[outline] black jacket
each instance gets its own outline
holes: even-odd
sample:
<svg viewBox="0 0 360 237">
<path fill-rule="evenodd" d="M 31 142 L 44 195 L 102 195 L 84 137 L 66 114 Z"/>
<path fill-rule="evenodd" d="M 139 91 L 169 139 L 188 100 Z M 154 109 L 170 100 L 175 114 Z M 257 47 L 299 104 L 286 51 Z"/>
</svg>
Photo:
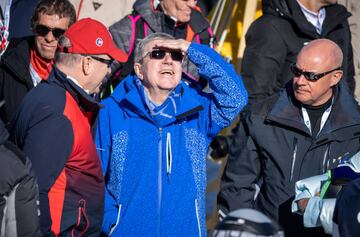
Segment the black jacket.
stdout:
<svg viewBox="0 0 360 237">
<path fill-rule="evenodd" d="M 0 223 L 5 224 L 6 225 L 0 225 L 0 232 L 6 234 L 3 236 L 41 236 L 39 225 L 37 201 L 38 201 L 38 190 L 35 178 L 31 171 L 31 163 L 18 148 L 7 140 L 8 134 L 1 120 L 0 121 Z"/>
<path fill-rule="evenodd" d="M 244 54 L 242 66 L 242 73 L 244 82 L 249 94 L 249 104 L 251 105 L 269 97 L 279 92 L 293 76 L 290 70 L 290 64 L 296 62 L 296 57 L 301 48 L 309 41 L 320 38 L 326 38 L 332 40 L 340 46 L 344 54 L 344 58 L 342 67 L 346 83 L 353 93 L 355 87 L 353 57 L 350 32 L 347 19 L 350 15 L 342 5 L 335 4 L 325 7 L 326 11 L 326 17 L 323 23 L 321 35 L 317 33 L 314 26 L 308 22 L 301 10 L 296 0 L 263 0 L 263 15 L 251 25 L 246 35 L 246 48 Z"/>
<path fill-rule="evenodd" d="M 341 157 L 347 154 L 351 156 L 360 150 L 360 111 L 357 104 L 342 82 L 335 90 L 334 100 L 330 114 L 320 133 L 313 139 L 303 121 L 300 105 L 295 101 L 290 82 L 289 87 L 281 92 L 274 105 L 271 100 L 259 109 L 255 108 L 251 113 L 247 113 L 236 134 L 231 147 L 227 165 L 221 183 L 221 189 L 218 199 L 221 211 L 225 213 L 243 207 L 255 208 L 279 221 L 287 232 L 287 236 L 291 236 L 288 231 L 295 230 L 295 236 L 311 236 L 311 233 L 301 233 L 302 223 L 301 216 L 291 213 L 290 205 L 294 195 L 296 181 L 312 176 L 322 174 L 327 170 L 336 167 Z M 260 186 L 260 192 L 254 201 L 256 185 Z M 319 232 L 315 236 L 320 236 Z"/>
<path fill-rule="evenodd" d="M 34 37 L 26 38 L 22 40 L 12 48 L 10 49 L 2 56 L 0 66 L 0 101 L 5 100 L 5 105 L 0 108 L 0 117 L 7 125 L 9 122 L 15 114 L 18 107 L 20 103 L 23 98 L 34 86 L 31 77 L 29 69 L 30 61 L 30 49 L 33 45 Z"/>
</svg>

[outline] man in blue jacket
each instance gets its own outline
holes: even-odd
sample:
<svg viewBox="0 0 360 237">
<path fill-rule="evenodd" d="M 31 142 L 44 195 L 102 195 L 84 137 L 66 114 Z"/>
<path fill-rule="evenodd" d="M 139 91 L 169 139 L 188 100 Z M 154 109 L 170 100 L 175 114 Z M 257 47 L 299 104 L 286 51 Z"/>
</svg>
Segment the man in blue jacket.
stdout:
<svg viewBox="0 0 360 237">
<path fill-rule="evenodd" d="M 209 142 L 219 131 L 230 124 L 247 102 L 247 93 L 242 82 L 231 64 L 226 63 L 214 50 L 209 47 L 180 39 L 176 40 L 171 36 L 164 33 L 155 33 L 140 41 L 135 52 L 135 75 L 130 75 L 122 81 L 111 96 L 102 103 L 106 106 L 100 111 L 96 141 L 101 160 L 106 181 L 105 208 L 103 231 L 114 236 L 206 236 L 205 206 L 206 172 L 205 158 Z M 208 80 L 211 89 L 208 93 L 182 80 L 182 64 L 185 54 L 198 68 L 199 74 Z"/>
</svg>

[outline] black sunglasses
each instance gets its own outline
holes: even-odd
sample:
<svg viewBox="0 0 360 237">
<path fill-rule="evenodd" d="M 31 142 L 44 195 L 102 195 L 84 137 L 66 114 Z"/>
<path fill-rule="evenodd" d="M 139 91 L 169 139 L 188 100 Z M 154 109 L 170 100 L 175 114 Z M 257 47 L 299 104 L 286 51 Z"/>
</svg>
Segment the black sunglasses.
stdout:
<svg viewBox="0 0 360 237">
<path fill-rule="evenodd" d="M 294 62 L 293 64 L 291 64 L 290 68 L 292 72 L 296 77 L 301 77 L 299 76 L 304 75 L 305 78 L 310 81 L 316 81 L 320 79 L 326 75 L 337 70 L 338 70 L 342 69 L 339 67 L 325 72 L 316 74 L 317 73 L 304 71 L 298 68 Z"/>
<path fill-rule="evenodd" d="M 161 49 L 155 49 L 145 54 L 143 58 L 147 57 L 149 55 L 151 59 L 155 59 L 159 60 L 164 58 L 167 52 L 168 53 L 169 53 L 173 61 L 177 61 L 182 62 L 183 58 L 184 58 L 184 54 L 180 51 L 168 51 Z"/>
<path fill-rule="evenodd" d="M 44 25 L 38 24 L 34 27 L 34 33 L 39 36 L 45 36 L 51 31 L 55 39 L 57 40 L 64 34 L 66 30 L 65 29 L 57 28 L 51 28 Z"/>
<path fill-rule="evenodd" d="M 106 59 L 92 55 L 83 55 L 85 56 L 89 56 L 94 59 L 107 65 L 107 67 L 110 67 L 113 62 L 113 59 Z"/>
</svg>

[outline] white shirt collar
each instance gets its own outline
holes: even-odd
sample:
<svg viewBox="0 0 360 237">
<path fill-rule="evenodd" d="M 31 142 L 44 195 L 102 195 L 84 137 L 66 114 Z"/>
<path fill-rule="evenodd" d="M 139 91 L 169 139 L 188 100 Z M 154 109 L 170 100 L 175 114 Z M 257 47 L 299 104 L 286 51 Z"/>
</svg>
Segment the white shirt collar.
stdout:
<svg viewBox="0 0 360 237">
<path fill-rule="evenodd" d="M 322 30 L 322 26 L 326 16 L 326 12 L 325 8 L 321 8 L 318 13 L 310 11 L 297 0 L 297 2 L 299 5 L 303 13 L 308 21 L 309 22 L 316 28 L 317 33 L 321 34 Z"/>
<path fill-rule="evenodd" d="M 78 82 L 77 80 L 69 76 L 66 76 L 68 77 L 66 78 L 70 80 L 83 90 L 88 94 L 90 94 L 89 90 L 84 89 Z"/>
</svg>

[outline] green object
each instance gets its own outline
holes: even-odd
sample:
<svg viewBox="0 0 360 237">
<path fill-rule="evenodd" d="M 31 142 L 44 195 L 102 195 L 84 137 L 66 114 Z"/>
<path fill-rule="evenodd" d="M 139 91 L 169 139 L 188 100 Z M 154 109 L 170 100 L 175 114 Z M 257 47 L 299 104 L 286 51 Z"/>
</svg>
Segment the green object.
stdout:
<svg viewBox="0 0 360 237">
<path fill-rule="evenodd" d="M 331 170 L 330 170 L 328 172 L 327 170 L 328 179 L 326 181 L 322 181 L 324 182 L 322 185 L 320 192 L 320 198 L 322 198 L 323 199 L 331 184 Z"/>
</svg>

